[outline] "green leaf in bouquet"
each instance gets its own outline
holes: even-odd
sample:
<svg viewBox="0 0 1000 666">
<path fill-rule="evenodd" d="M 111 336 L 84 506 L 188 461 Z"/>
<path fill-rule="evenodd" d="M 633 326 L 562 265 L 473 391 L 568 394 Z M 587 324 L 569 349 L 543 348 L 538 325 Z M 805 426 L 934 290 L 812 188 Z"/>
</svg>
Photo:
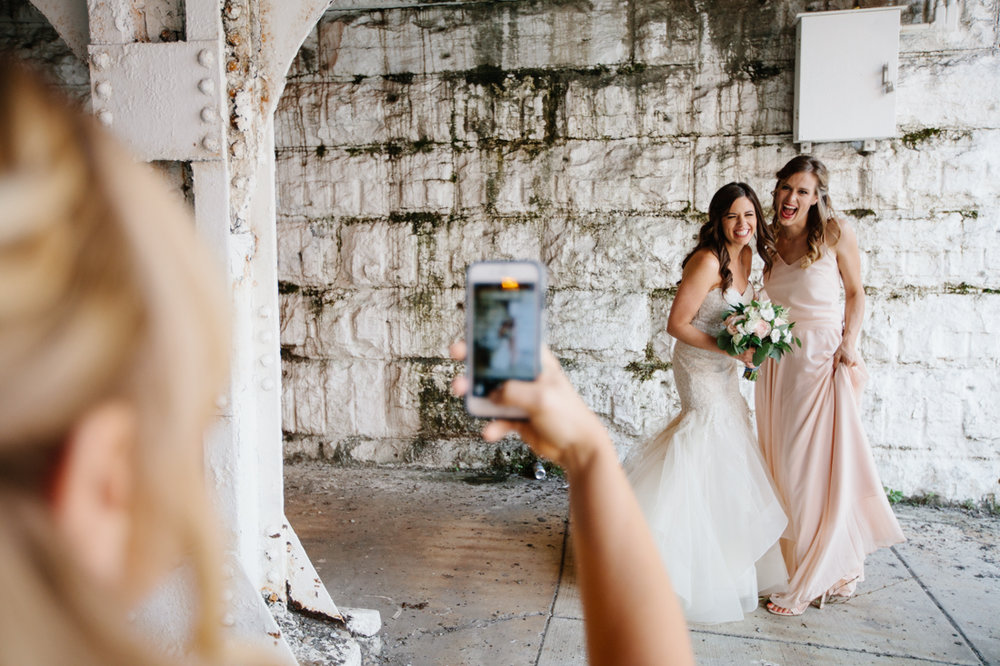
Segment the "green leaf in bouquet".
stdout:
<svg viewBox="0 0 1000 666">
<path fill-rule="evenodd" d="M 764 361 L 767 357 L 767 349 L 763 346 L 759 346 L 756 350 L 753 356 L 753 364 L 756 366 L 760 366 Z"/>
</svg>

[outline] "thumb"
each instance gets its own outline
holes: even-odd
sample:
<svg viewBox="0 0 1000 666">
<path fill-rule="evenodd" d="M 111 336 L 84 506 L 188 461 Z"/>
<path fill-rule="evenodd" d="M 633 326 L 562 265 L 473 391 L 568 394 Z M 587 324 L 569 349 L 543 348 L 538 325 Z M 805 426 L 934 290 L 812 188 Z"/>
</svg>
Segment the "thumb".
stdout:
<svg viewBox="0 0 1000 666">
<path fill-rule="evenodd" d="M 528 411 L 538 403 L 539 391 L 537 382 L 529 382 L 517 380 L 507 380 L 496 389 L 490 396 L 491 400 L 500 405 L 515 407 Z"/>
</svg>

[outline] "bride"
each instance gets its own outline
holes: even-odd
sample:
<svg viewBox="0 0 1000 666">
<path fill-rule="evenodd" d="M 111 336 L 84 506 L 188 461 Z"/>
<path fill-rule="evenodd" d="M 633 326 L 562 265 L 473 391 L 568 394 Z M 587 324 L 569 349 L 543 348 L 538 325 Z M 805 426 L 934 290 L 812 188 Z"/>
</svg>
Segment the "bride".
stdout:
<svg viewBox="0 0 1000 666">
<path fill-rule="evenodd" d="M 689 622 L 706 623 L 737 621 L 757 606 L 758 594 L 781 590 L 787 578 L 776 544 L 786 525 L 786 517 L 763 467 L 747 405 L 738 387 L 738 362 L 751 367 L 753 348 L 734 358 L 718 348 L 715 337 L 721 330 L 724 315 L 731 306 L 752 301 L 754 294 L 749 281 L 753 252 L 750 246 L 756 234 L 756 248 L 768 267 L 774 244 L 764 221 L 756 193 L 745 183 L 728 183 L 715 194 L 709 206 L 709 220 L 700 229 L 697 244 L 682 262 L 682 278 L 668 318 L 667 332 L 676 339 L 673 368 L 682 411 L 656 436 L 640 448 L 625 464 Z"/>
</svg>

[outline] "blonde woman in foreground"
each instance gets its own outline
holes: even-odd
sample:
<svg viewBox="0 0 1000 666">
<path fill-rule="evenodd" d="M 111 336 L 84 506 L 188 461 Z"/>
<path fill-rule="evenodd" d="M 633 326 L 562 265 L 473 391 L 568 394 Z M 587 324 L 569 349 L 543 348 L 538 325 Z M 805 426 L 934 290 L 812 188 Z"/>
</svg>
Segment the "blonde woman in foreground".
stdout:
<svg viewBox="0 0 1000 666">
<path fill-rule="evenodd" d="M 528 413 L 528 421 L 491 421 L 481 432 L 486 441 L 498 441 L 511 432 L 518 434 L 536 453 L 557 463 L 565 469 L 570 483 L 571 534 L 584 613 L 588 660 L 593 665 L 657 666 L 694 663 L 686 622 L 652 537 L 605 428 L 578 395 L 548 348 L 543 350 L 541 375 L 533 382 L 507 381 L 490 397 L 498 404 L 519 407 Z M 468 388 L 467 377 L 458 377 L 452 386 L 456 395 L 464 395 Z M 451 350 L 452 357 L 461 360 L 467 352 L 464 343 L 457 343 Z"/>
<path fill-rule="evenodd" d="M 263 664 L 262 651 L 237 653 L 225 646 L 221 631 L 220 561 L 203 481 L 201 438 L 225 378 L 228 338 L 221 276 L 213 272 L 184 209 L 147 168 L 134 163 L 94 123 L 36 80 L 39 75 L 0 55 L 0 586 L 7 600 L 0 612 L 0 664 L 7 666 L 207 664 Z M 163 575 L 183 563 L 193 572 L 197 609 L 187 646 L 170 646 L 171 658 L 133 630 L 127 615 Z"/>
</svg>

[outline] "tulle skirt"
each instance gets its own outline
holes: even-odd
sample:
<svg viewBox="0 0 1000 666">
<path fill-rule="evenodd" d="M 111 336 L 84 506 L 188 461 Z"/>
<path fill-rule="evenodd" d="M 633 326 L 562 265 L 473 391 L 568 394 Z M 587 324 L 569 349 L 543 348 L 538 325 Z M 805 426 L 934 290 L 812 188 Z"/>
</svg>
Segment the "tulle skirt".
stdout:
<svg viewBox="0 0 1000 666">
<path fill-rule="evenodd" d="M 721 396 L 717 393 L 709 404 L 684 411 L 626 462 L 626 469 L 689 622 L 712 623 L 738 621 L 758 606 L 758 596 L 784 591 L 788 578 L 777 543 L 788 522 L 762 463 L 746 404 L 737 391 Z M 731 388 L 736 386 L 735 370 L 730 364 Z"/>
</svg>

